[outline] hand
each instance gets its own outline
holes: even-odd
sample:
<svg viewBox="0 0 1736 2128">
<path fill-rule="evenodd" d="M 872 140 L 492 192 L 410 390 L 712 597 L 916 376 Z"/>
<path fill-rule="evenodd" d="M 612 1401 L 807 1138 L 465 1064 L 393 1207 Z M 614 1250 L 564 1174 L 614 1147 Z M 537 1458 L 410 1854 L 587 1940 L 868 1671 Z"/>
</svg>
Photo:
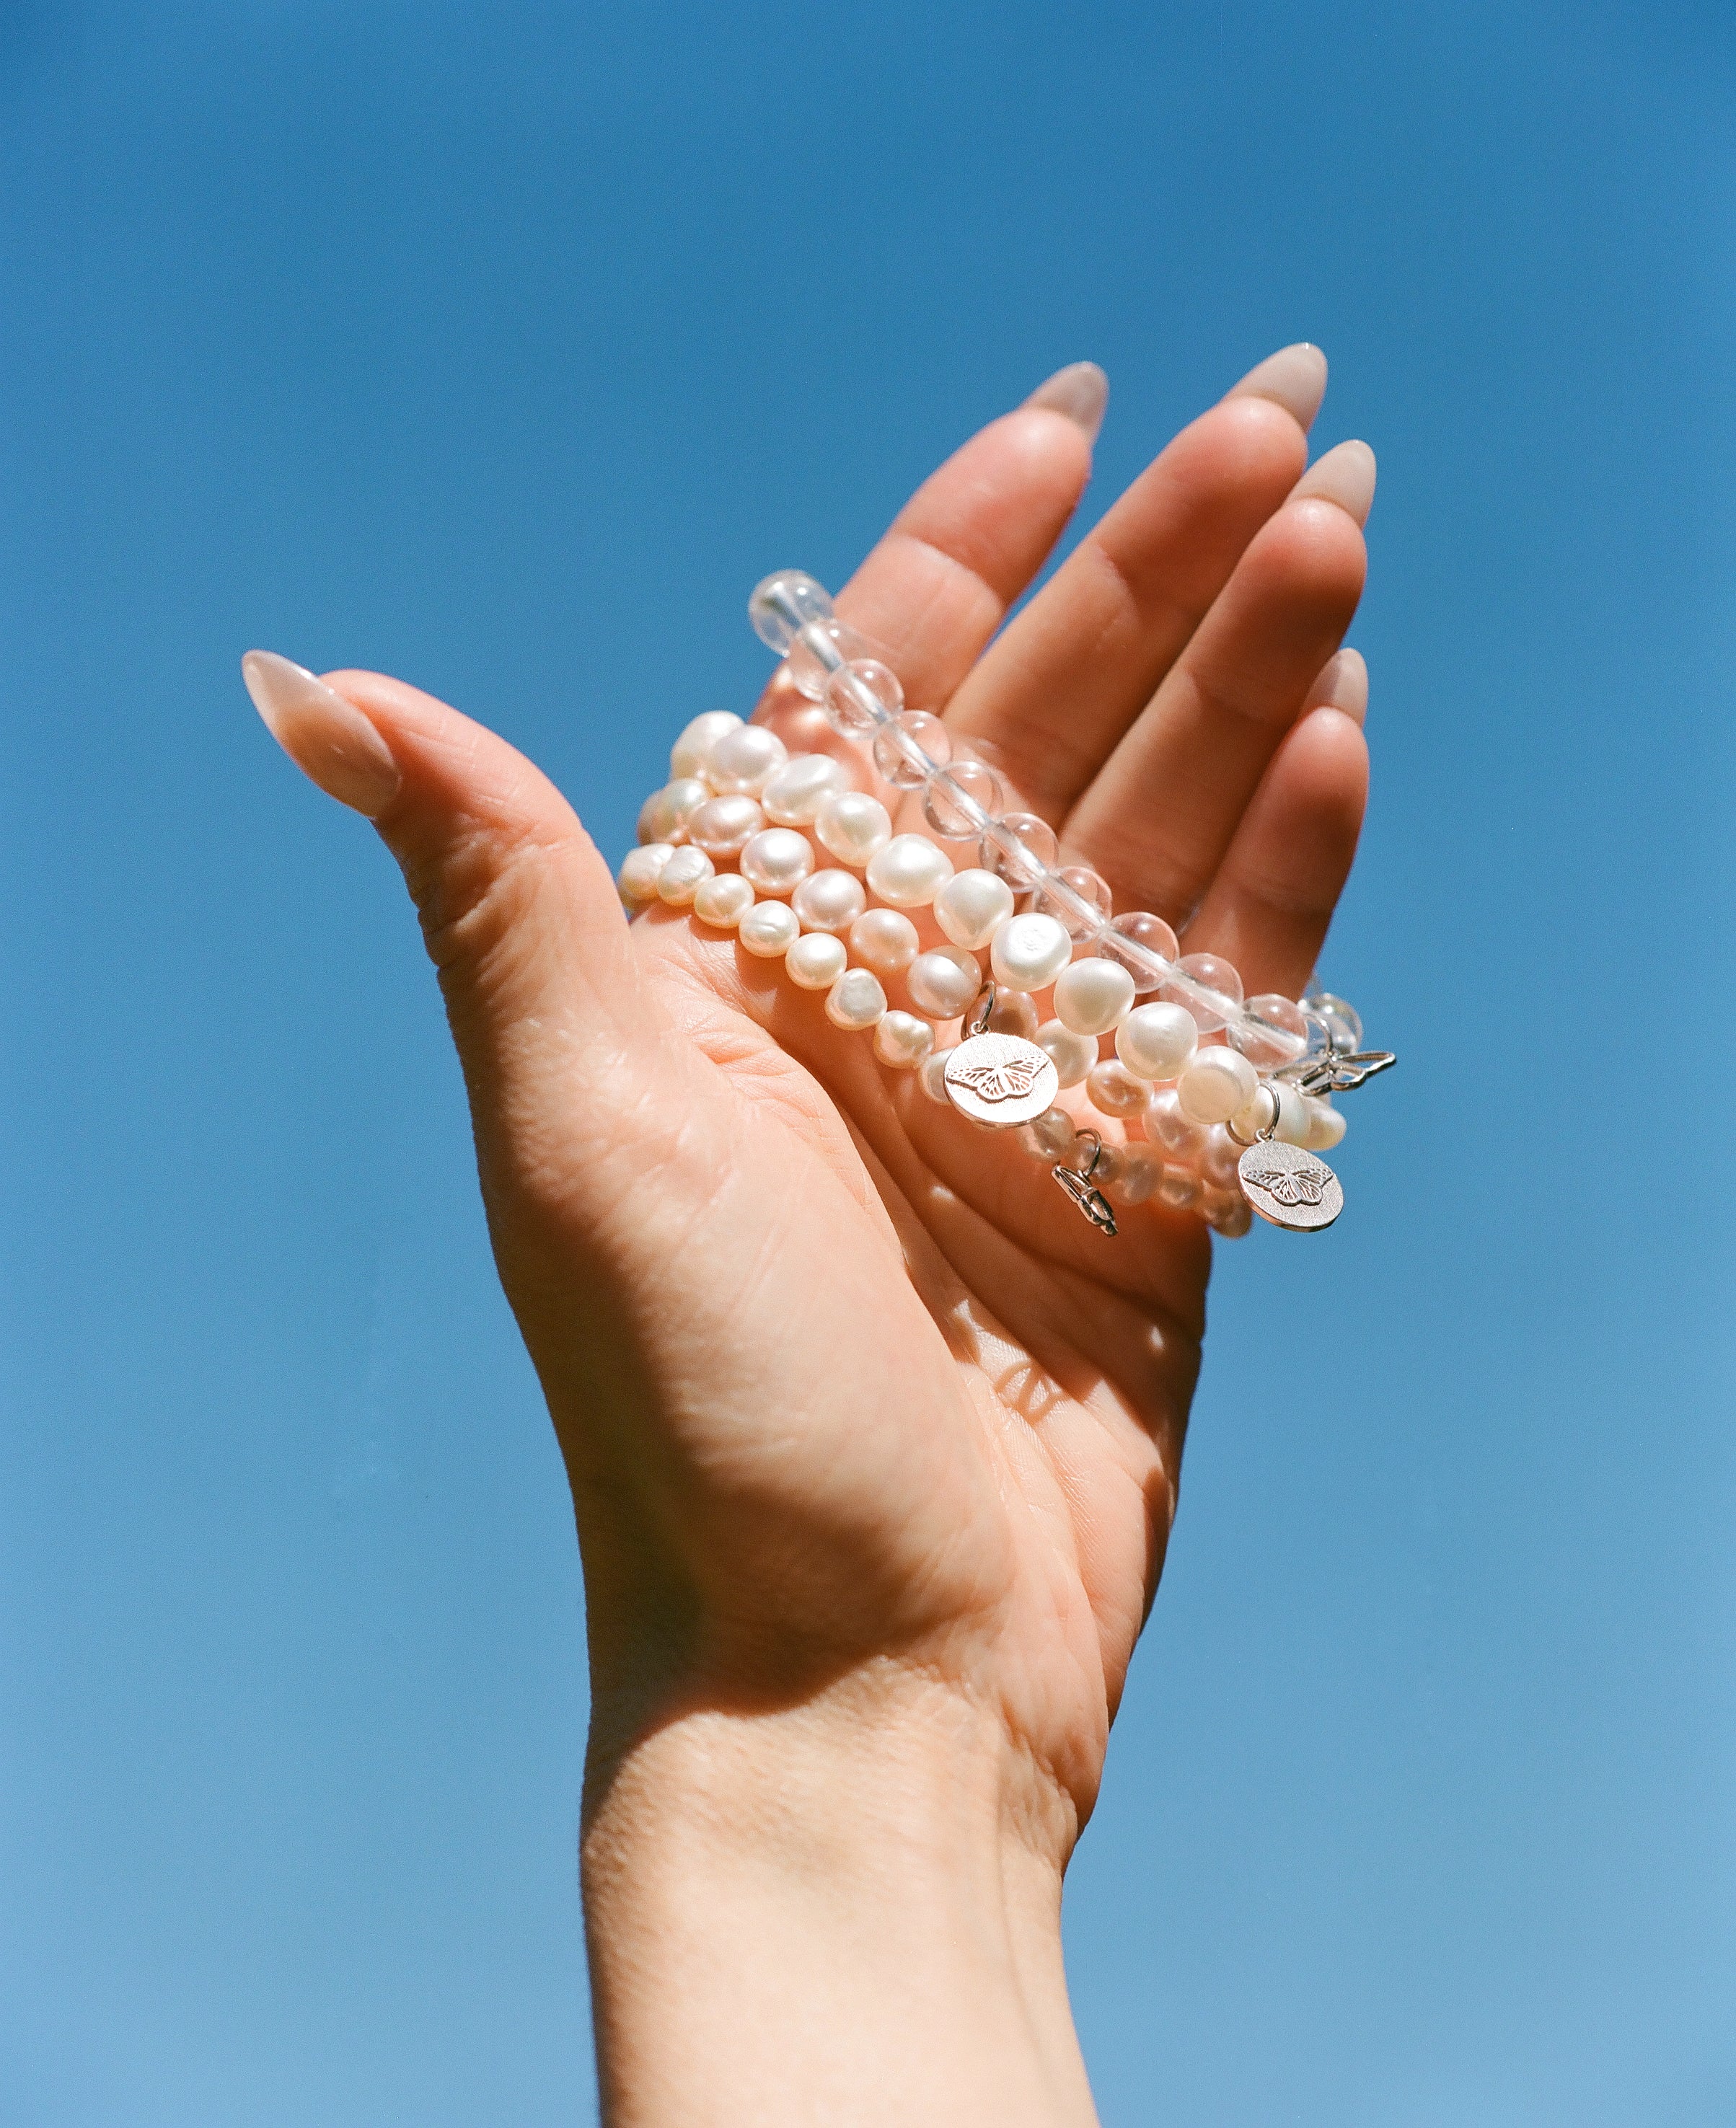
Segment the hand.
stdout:
<svg viewBox="0 0 1736 2128">
<path fill-rule="evenodd" d="M 315 781 L 371 815 L 403 868 L 441 980 L 470 1095 L 483 1193 L 501 1274 L 546 1394 L 571 1480 L 586 1576 L 594 1698 L 585 1845 L 606 2094 L 620 2119 L 733 2119 L 728 2091 L 758 2120 L 812 2118 L 844 2045 L 887 2018 L 862 2117 L 989 2117 L 987 2078 L 1001 2120 L 1089 2117 L 1049 1940 L 1061 1869 L 1096 1794 L 1110 1722 L 1162 1562 L 1199 1351 L 1210 1242 L 1196 1219 L 1140 1206 L 1108 1242 L 1073 1212 L 1042 1166 L 930 1104 L 768 964 L 663 908 L 625 924 L 607 866 L 559 792 L 503 741 L 401 682 L 352 671 L 317 684 L 259 659 L 249 677 L 268 723 Z M 1113 887 L 1117 909 L 1149 908 L 1238 964 L 1249 991 L 1302 988 L 1350 862 L 1365 796 L 1361 661 L 1338 649 L 1362 587 L 1372 455 L 1351 444 L 1303 471 L 1325 363 L 1304 348 L 1277 355 L 1171 443 L 1004 634 L 995 633 L 1057 540 L 1087 481 L 1101 381 L 1082 364 L 972 439 L 920 489 L 838 600 L 839 615 L 888 647 L 911 706 L 933 707 Z M 801 1914 L 818 1882 L 881 1914 L 856 1962 L 820 1957 Z M 773 2016 L 784 1996 L 742 1937 L 785 1945 L 783 1981 L 814 1967 L 836 1974 L 835 2020 Z M 713 1999 L 717 2019 L 689 2077 L 668 2035 L 672 1996 Z M 1001 1990 L 958 1964 L 958 1943 L 996 1903 Z M 739 1918 L 733 1952 L 690 1923 L 708 1888 Z M 919 1857 L 939 1849 L 960 1883 L 939 1891 Z M 949 2099 L 939 2060 L 977 2046 Z M 886 2055 L 923 2070 L 889 2098 Z M 792 696 L 775 683 L 759 714 L 787 720 Z"/>
</svg>

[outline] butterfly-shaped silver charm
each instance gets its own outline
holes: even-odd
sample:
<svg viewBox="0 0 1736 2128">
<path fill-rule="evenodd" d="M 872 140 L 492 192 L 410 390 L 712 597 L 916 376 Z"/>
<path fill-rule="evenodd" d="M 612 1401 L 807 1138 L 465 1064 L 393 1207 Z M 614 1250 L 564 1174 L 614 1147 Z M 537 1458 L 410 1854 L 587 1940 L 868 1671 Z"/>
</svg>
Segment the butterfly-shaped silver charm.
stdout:
<svg viewBox="0 0 1736 2128">
<path fill-rule="evenodd" d="M 1331 1169 L 1316 1156 L 1296 1147 L 1274 1140 L 1263 1140 L 1247 1149 L 1238 1164 L 1244 1193 L 1253 1210 L 1271 1223 L 1292 1231 L 1317 1231 L 1330 1224 L 1343 1210 L 1343 1188 Z"/>
<path fill-rule="evenodd" d="M 1044 1049 L 1019 1037 L 985 1033 L 969 1038 L 949 1054 L 944 1071 L 947 1090 L 955 1106 L 975 1120 L 992 1125 L 1009 1127 L 1030 1121 L 1053 1105 L 1059 1086 L 1056 1067 Z"/>
<path fill-rule="evenodd" d="M 1361 1087 L 1368 1079 L 1396 1063 L 1396 1052 L 1331 1052 L 1313 1060 L 1289 1066 L 1279 1076 L 1289 1078 L 1303 1093 L 1315 1095 L 1347 1092 Z"/>
</svg>

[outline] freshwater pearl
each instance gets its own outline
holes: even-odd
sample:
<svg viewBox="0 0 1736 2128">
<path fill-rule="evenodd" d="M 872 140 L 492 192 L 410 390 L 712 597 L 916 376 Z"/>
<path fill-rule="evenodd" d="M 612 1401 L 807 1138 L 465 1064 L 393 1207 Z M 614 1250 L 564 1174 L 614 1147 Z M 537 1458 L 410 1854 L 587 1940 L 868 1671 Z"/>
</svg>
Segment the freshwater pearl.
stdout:
<svg viewBox="0 0 1736 2128">
<path fill-rule="evenodd" d="M 1345 1134 L 1347 1119 L 1344 1112 L 1338 1110 L 1324 1100 L 1304 1096 L 1304 1104 L 1308 1122 L 1307 1135 L 1302 1142 L 1308 1150 L 1320 1152 L 1330 1150 L 1342 1141 Z"/>
<path fill-rule="evenodd" d="M 1125 1066 L 1116 1060 L 1106 1060 L 1094 1066 L 1087 1077 L 1087 1098 L 1103 1114 L 1125 1118 L 1143 1112 L 1151 1091 L 1148 1084 L 1128 1071 Z"/>
<path fill-rule="evenodd" d="M 1148 1139 L 1161 1146 L 1172 1158 L 1179 1161 L 1194 1161 L 1205 1147 L 1206 1128 L 1183 1114 L 1173 1088 L 1161 1088 L 1149 1099 L 1144 1113 L 1144 1126 Z"/>
<path fill-rule="evenodd" d="M 1053 918 L 1033 912 L 1010 917 L 996 933 L 992 947 L 992 965 L 996 981 L 1008 989 L 1030 992 L 1050 986 L 1071 959 L 1073 943 L 1065 928 Z"/>
<path fill-rule="evenodd" d="M 757 834 L 745 844 L 740 858 L 740 872 L 761 892 L 780 896 L 789 895 L 814 871 L 814 850 L 805 835 L 790 828 L 769 828 Z"/>
<path fill-rule="evenodd" d="M 896 1069 L 914 1069 L 922 1065 L 934 1047 L 934 1029 L 926 1020 L 899 1010 L 887 1010 L 875 1025 L 873 1047 L 878 1060 Z"/>
<path fill-rule="evenodd" d="M 872 909 L 856 917 L 849 925 L 849 946 L 854 959 L 883 979 L 900 973 L 911 966 L 919 950 L 919 935 L 912 921 L 899 912 L 887 909 Z"/>
<path fill-rule="evenodd" d="M 658 878 L 673 853 L 672 846 L 663 843 L 640 844 L 626 854 L 617 874 L 617 885 L 622 902 L 631 910 L 638 910 L 656 898 Z"/>
<path fill-rule="evenodd" d="M 1257 1087 L 1253 1096 L 1228 1119 L 1231 1134 L 1244 1145 L 1256 1141 L 1262 1133 L 1270 1129 L 1277 1119 L 1279 1103 L 1276 1088 L 1263 1083 Z"/>
<path fill-rule="evenodd" d="M 1059 1088 L 1063 1090 L 1082 1082 L 1098 1060 L 1096 1040 L 1075 1033 L 1058 1018 L 1044 1023 L 1037 1030 L 1034 1038 L 1055 1063 Z"/>
<path fill-rule="evenodd" d="M 867 968 L 852 967 L 836 980 L 826 998 L 825 1011 L 834 1024 L 848 1030 L 864 1030 L 875 1026 L 887 1009 L 885 993 L 877 977 Z"/>
<path fill-rule="evenodd" d="M 657 877 L 657 895 L 663 902 L 672 906 L 685 906 L 692 903 L 697 890 L 716 874 L 711 858 L 702 851 L 690 845 L 675 849 Z"/>
<path fill-rule="evenodd" d="M 948 940 L 968 951 L 976 951 L 987 946 L 1001 924 L 1013 914 L 1015 900 L 1011 886 L 994 874 L 978 867 L 956 872 L 935 895 L 933 905 L 936 923 Z"/>
<path fill-rule="evenodd" d="M 1220 1124 L 1209 1130 L 1197 1163 L 1202 1180 L 1208 1188 L 1231 1189 L 1239 1187 L 1239 1163 L 1245 1149 Z"/>
<path fill-rule="evenodd" d="M 738 933 L 742 947 L 757 957 L 769 959 L 783 957 L 800 934 L 800 925 L 792 910 L 781 900 L 770 900 L 758 902 L 739 919 Z"/>
<path fill-rule="evenodd" d="M 1186 1069 L 1197 1047 L 1197 1029 L 1191 1015 L 1174 1004 L 1153 1003 L 1136 1007 L 1117 1027 L 1115 1037 L 1117 1053 L 1129 1068 L 1149 1081 L 1175 1079 Z"/>
<path fill-rule="evenodd" d="M 848 788 L 848 774 L 842 762 L 828 755 L 811 753 L 792 756 L 770 777 L 759 796 L 767 818 L 777 825 L 792 828 L 811 825 L 820 805 L 829 794 Z"/>
<path fill-rule="evenodd" d="M 749 839 L 764 826 L 762 809 L 752 797 L 737 795 L 711 798 L 695 810 L 687 824 L 689 840 L 714 858 L 736 857 Z"/>
<path fill-rule="evenodd" d="M 734 713 L 718 710 L 698 715 L 686 725 L 673 746 L 669 762 L 673 779 L 697 778 L 704 773 L 712 747 L 721 737 L 743 726 L 743 720 Z"/>
<path fill-rule="evenodd" d="M 1031 997 L 1022 992 L 1003 990 L 996 995 L 983 1031 L 1015 1036 L 1034 1042 L 1039 1028 L 1039 1014 Z"/>
<path fill-rule="evenodd" d="M 873 854 L 867 867 L 868 885 L 881 900 L 898 908 L 927 907 L 953 875 L 952 862 L 929 838 L 912 833 L 896 835 Z"/>
<path fill-rule="evenodd" d="M 847 931 L 866 907 L 866 892 L 862 882 L 854 874 L 838 868 L 829 868 L 814 872 L 796 888 L 791 904 L 806 929 L 839 933 Z"/>
<path fill-rule="evenodd" d="M 788 946 L 784 963 L 792 981 L 803 989 L 812 990 L 830 990 L 848 966 L 848 952 L 842 939 L 823 930 L 805 933 Z"/>
<path fill-rule="evenodd" d="M 696 891 L 693 903 L 694 914 L 706 924 L 718 929 L 733 929 L 756 901 L 751 885 L 737 873 L 728 873 L 705 881 Z"/>
<path fill-rule="evenodd" d="M 1064 1161 L 1073 1150 L 1077 1133 L 1071 1117 L 1063 1109 L 1054 1106 L 1020 1129 L 1019 1136 L 1034 1153 L 1052 1163 Z"/>
<path fill-rule="evenodd" d="M 1198 1204 L 1201 1195 L 1201 1185 L 1196 1176 L 1182 1170 L 1166 1167 L 1158 1192 L 1160 1201 L 1170 1209 L 1179 1210 L 1191 1209 Z"/>
<path fill-rule="evenodd" d="M 1077 1036 L 1095 1038 L 1118 1026 L 1132 1008 L 1136 989 L 1131 974 L 1114 962 L 1101 957 L 1088 957 L 1073 962 L 1055 978 L 1053 1002 L 1056 1016 Z"/>
<path fill-rule="evenodd" d="M 918 1070 L 917 1077 L 921 1091 L 927 1099 L 939 1105 L 949 1109 L 953 1106 L 946 1085 L 944 1075 L 946 1064 L 950 1051 L 933 1050 Z"/>
<path fill-rule="evenodd" d="M 878 800 L 862 793 L 845 791 L 830 793 L 820 801 L 815 815 L 815 831 L 822 845 L 844 864 L 860 871 L 891 838 L 892 825 L 887 810 Z"/>
<path fill-rule="evenodd" d="M 1244 1193 L 1239 1189 L 1220 1191 L 1209 1190 L 1203 1193 L 1202 1207 L 1206 1219 L 1216 1233 L 1225 1238 L 1239 1238 L 1250 1230 L 1253 1216 L 1252 1208 Z"/>
<path fill-rule="evenodd" d="M 1107 1186 L 1107 1193 L 1115 1202 L 1130 1206 L 1148 1201 L 1158 1187 L 1163 1171 L 1160 1161 L 1150 1149 L 1130 1146 L 1122 1148 L 1120 1166 Z"/>
<path fill-rule="evenodd" d="M 958 1018 L 967 1010 L 982 989 L 982 972 L 974 957 L 951 945 L 935 948 L 917 956 L 910 964 L 906 981 L 911 998 L 919 1010 L 942 1021 Z"/>
<path fill-rule="evenodd" d="M 772 776 L 788 761 L 787 749 L 776 734 L 763 725 L 746 724 L 721 735 L 712 745 L 706 771 L 706 778 L 717 794 L 757 796 Z"/>
<path fill-rule="evenodd" d="M 638 836 L 640 842 L 663 841 L 678 845 L 687 840 L 687 824 L 692 812 L 711 795 L 709 785 L 697 776 L 677 779 L 651 796 L 641 810 L 638 824 Z"/>
<path fill-rule="evenodd" d="M 1182 1076 L 1177 1090 L 1181 1109 L 1191 1120 L 1208 1125 L 1224 1122 L 1251 1099 L 1259 1080 L 1253 1066 L 1234 1049 L 1215 1046 L 1199 1050 Z"/>
</svg>

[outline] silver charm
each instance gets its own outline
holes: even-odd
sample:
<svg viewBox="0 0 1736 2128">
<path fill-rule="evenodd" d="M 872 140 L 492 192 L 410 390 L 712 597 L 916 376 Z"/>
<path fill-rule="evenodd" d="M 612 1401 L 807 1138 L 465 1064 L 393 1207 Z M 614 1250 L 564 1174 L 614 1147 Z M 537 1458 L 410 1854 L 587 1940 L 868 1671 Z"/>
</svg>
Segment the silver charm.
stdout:
<svg viewBox="0 0 1736 2128">
<path fill-rule="evenodd" d="M 1352 1053 L 1335 1051 L 1311 1060 L 1305 1059 L 1283 1068 L 1274 1076 L 1287 1080 L 1305 1094 L 1319 1095 L 1353 1090 L 1365 1084 L 1368 1079 L 1396 1063 L 1396 1053 L 1372 1051 Z"/>
<path fill-rule="evenodd" d="M 1118 1231 L 1112 1209 L 1101 1190 L 1094 1185 L 1093 1178 L 1104 1154 L 1101 1139 L 1095 1131 L 1085 1130 L 1078 1135 L 1092 1138 L 1095 1148 L 1090 1164 L 1082 1171 L 1068 1166 L 1064 1161 L 1052 1167 L 1052 1176 L 1089 1222 L 1107 1237 L 1115 1237 Z"/>
<path fill-rule="evenodd" d="M 979 1033 L 970 1036 L 947 1055 L 944 1070 L 946 1090 L 955 1107 L 973 1120 L 994 1127 L 1014 1127 L 1035 1119 L 1053 1104 L 1059 1086 L 1055 1064 L 1041 1047 L 1018 1036 Z"/>
<path fill-rule="evenodd" d="M 1294 1145 L 1264 1138 L 1242 1154 L 1238 1166 L 1243 1191 L 1253 1209 L 1268 1222 L 1291 1231 L 1313 1232 L 1329 1227 L 1343 1211 L 1343 1188 L 1331 1169 L 1315 1155 Z"/>
</svg>

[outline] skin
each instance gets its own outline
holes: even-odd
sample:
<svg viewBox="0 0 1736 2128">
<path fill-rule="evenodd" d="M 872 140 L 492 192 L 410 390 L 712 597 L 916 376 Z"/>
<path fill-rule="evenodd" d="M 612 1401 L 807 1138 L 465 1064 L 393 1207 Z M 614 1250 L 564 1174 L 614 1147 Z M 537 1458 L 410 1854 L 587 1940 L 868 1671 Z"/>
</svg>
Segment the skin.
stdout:
<svg viewBox="0 0 1736 2128">
<path fill-rule="evenodd" d="M 768 964 L 670 910 L 625 922 L 608 868 L 562 795 L 500 739 L 397 681 L 345 671 L 327 685 L 368 720 L 397 781 L 368 811 L 403 868 L 444 991 L 468 1086 L 483 1194 L 500 1271 L 545 1392 L 569 1474 L 586 1579 L 594 1711 L 582 1837 L 603 2107 L 613 2124 L 1093 2121 L 1066 2000 L 1058 1938 L 1061 1877 L 1097 1793 L 1110 1727 L 1164 1556 L 1202 1332 L 1210 1241 L 1198 1221 L 1143 1206 L 1108 1243 L 1068 1208 L 1043 1167 L 935 1107 Z M 839 615 L 886 645 L 912 706 L 932 707 L 1111 882 L 1117 908 L 1151 908 L 1239 964 L 1248 991 L 1302 988 L 1349 867 L 1367 787 L 1359 662 L 1334 658 L 1363 583 L 1366 493 L 1306 464 L 1306 429 L 1291 408 L 1249 388 L 1204 413 L 1139 477 L 1030 606 L 996 634 L 1073 512 L 1089 472 L 1091 422 L 1034 404 L 993 422 L 929 479 L 839 598 Z M 813 713 L 778 682 L 759 710 L 802 746 L 828 742 Z M 273 729 L 326 787 L 316 706 Z"/>
</svg>

